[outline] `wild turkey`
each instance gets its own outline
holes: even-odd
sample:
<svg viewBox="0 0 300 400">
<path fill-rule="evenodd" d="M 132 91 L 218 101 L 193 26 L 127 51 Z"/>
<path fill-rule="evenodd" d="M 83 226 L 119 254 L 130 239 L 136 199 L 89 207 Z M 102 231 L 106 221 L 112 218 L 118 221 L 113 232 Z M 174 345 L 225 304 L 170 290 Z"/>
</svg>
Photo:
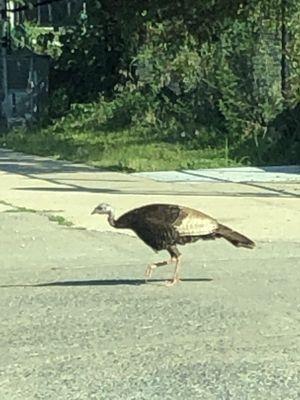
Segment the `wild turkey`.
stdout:
<svg viewBox="0 0 300 400">
<path fill-rule="evenodd" d="M 174 285 L 179 279 L 179 271 L 181 254 L 178 250 L 176 245 L 184 245 L 201 239 L 206 240 L 214 239 L 222 237 L 237 247 L 254 248 L 255 243 L 241 234 L 219 223 L 214 219 L 207 215 L 197 210 L 183 206 L 168 204 L 153 204 L 134 209 L 124 214 L 115 221 L 114 214 L 114 210 L 109 204 L 101 203 L 93 210 L 92 214 L 107 214 L 110 225 L 116 228 L 130 229 L 134 231 L 137 235 L 142 240 L 155 251 L 167 250 L 171 257 L 169 260 L 150 264 L 145 271 L 146 279 L 150 278 L 154 269 L 167 264 L 175 263 L 175 269 L 173 277 L 171 281 L 167 282 L 168 286 Z"/>
</svg>

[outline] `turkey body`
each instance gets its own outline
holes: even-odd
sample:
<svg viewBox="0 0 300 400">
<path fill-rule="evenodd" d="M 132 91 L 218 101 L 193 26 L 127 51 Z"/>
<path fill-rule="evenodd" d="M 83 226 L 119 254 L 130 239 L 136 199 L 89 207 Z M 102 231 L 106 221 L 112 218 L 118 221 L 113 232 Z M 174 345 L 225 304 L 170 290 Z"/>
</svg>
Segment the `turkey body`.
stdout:
<svg viewBox="0 0 300 400">
<path fill-rule="evenodd" d="M 254 244 L 251 240 L 242 235 L 219 223 L 214 219 L 207 215 L 197 210 L 187 207 L 169 204 L 151 204 L 130 211 L 124 214 L 115 221 L 115 227 L 120 228 L 125 228 L 133 230 L 141 240 L 142 240 L 155 251 L 159 251 L 165 249 L 169 251 L 172 256 L 179 252 L 175 250 L 176 245 L 184 245 L 188 243 L 194 242 L 200 239 L 205 240 L 214 239 L 223 237 L 235 246 L 240 247 L 253 248 Z"/>
<path fill-rule="evenodd" d="M 197 210 L 183 206 L 168 204 L 151 204 L 134 209 L 124 214 L 116 220 L 114 217 L 114 209 L 108 204 L 102 203 L 95 208 L 92 214 L 107 214 L 109 223 L 115 228 L 128 229 L 133 230 L 140 239 L 155 251 L 167 250 L 170 255 L 170 260 L 153 263 L 148 266 L 145 273 L 147 278 L 150 278 L 154 269 L 168 264 L 175 263 L 175 269 L 173 277 L 171 281 L 167 283 L 169 286 L 174 284 L 179 281 L 179 268 L 181 255 L 176 245 L 183 245 L 200 240 L 212 240 L 218 238 L 224 238 L 232 244 L 237 247 L 253 248 L 256 244 L 245 236 L 220 223 L 216 220 L 205 214 Z"/>
</svg>

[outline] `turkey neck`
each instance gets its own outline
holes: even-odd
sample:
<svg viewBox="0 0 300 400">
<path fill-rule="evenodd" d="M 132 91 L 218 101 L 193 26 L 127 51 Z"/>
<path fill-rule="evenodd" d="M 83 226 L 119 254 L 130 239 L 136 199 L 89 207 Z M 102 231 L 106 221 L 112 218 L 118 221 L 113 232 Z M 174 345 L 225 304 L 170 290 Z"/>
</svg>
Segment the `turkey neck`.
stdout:
<svg viewBox="0 0 300 400">
<path fill-rule="evenodd" d="M 114 212 L 112 211 L 110 211 L 108 215 L 108 220 L 109 224 L 113 227 L 117 227 L 116 225 L 116 221 L 114 217 Z"/>
</svg>

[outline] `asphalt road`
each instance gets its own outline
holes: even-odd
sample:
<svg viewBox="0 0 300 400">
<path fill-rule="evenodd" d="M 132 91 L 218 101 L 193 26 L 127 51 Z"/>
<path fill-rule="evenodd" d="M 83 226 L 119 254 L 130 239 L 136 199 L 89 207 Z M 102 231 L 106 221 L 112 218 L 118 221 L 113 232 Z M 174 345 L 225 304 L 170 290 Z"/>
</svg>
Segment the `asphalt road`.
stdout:
<svg viewBox="0 0 300 400">
<path fill-rule="evenodd" d="M 45 217 L 33 213 L 0 212 L 0 251 L 1 257 L 0 280 L 0 400 L 62 399 L 145 400 L 221 399 L 248 400 L 295 400 L 300 398 L 300 306 L 299 293 L 300 271 L 300 241 L 284 240 L 259 241 L 257 250 L 236 249 L 224 241 L 196 243 L 183 248 L 182 282 L 175 287 L 167 288 L 163 286 L 164 279 L 169 278 L 172 271 L 168 266 L 157 271 L 151 284 L 144 284 L 143 275 L 147 262 L 166 257 L 163 253 L 156 255 L 136 238 L 122 234 L 91 231 L 64 227 L 50 221 Z"/>
</svg>

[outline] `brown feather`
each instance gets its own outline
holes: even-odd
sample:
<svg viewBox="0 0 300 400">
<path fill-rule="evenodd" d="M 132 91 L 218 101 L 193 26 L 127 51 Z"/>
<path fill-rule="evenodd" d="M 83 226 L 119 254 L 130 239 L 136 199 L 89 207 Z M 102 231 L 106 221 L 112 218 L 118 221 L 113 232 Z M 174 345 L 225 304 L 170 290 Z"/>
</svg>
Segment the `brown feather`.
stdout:
<svg viewBox="0 0 300 400">
<path fill-rule="evenodd" d="M 218 228 L 215 233 L 219 236 L 224 238 L 232 244 L 237 247 L 243 247 L 247 248 L 252 249 L 255 247 L 255 243 L 245 236 L 233 230 L 228 227 L 221 224 L 219 224 Z"/>
<path fill-rule="evenodd" d="M 222 237 L 237 247 L 253 248 L 256 245 L 248 238 L 219 223 L 214 219 L 207 215 L 197 210 L 187 207 L 169 204 L 150 204 L 129 211 L 116 220 L 114 227 L 119 228 L 132 229 L 145 243 L 157 251 L 168 248 L 177 244 L 183 245 L 189 243 L 194 242 L 200 239 L 205 240 L 215 239 Z"/>
</svg>

